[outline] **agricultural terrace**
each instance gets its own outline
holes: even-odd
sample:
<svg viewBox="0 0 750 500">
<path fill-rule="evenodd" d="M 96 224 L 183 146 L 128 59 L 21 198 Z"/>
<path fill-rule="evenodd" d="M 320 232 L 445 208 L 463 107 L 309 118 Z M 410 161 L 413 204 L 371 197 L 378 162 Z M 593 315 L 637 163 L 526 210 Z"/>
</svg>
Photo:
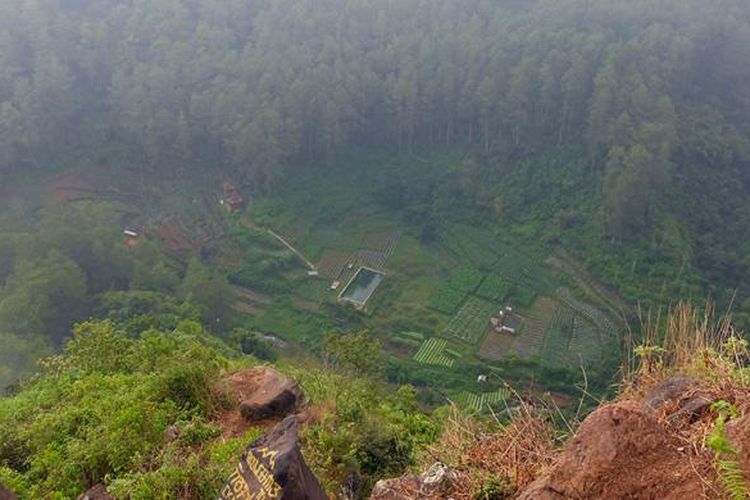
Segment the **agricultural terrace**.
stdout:
<svg viewBox="0 0 750 500">
<path fill-rule="evenodd" d="M 498 311 L 500 306 L 480 298 L 476 297 L 471 297 L 461 308 L 456 315 L 452 318 L 443 331 L 443 335 L 454 337 L 471 344 L 476 344 L 481 340 L 490 328 L 489 319 L 492 315 Z"/>
<path fill-rule="evenodd" d="M 478 393 L 470 391 L 464 391 L 455 396 L 455 402 L 459 404 L 473 408 L 478 411 L 485 411 L 489 406 L 508 399 L 511 395 L 510 390 L 504 387 L 492 392 Z"/>
<path fill-rule="evenodd" d="M 320 276 L 311 276 L 288 252 L 259 236 L 247 237 L 242 243 L 246 256 L 243 270 L 233 272 L 236 285 L 265 297 L 263 304 L 245 297 L 235 308 L 245 313 L 248 328 L 300 338 L 306 344 L 317 345 L 321 335 L 331 331 L 364 328 L 383 340 L 387 349 L 404 367 L 404 378 L 440 387 L 445 380 L 465 380 L 450 386 L 450 391 L 473 390 L 475 382 L 464 368 L 467 364 L 485 371 L 488 361 L 501 364 L 510 357 L 531 361 L 539 360 L 550 366 L 573 366 L 598 360 L 607 345 L 603 340 L 617 335 L 618 325 L 603 312 L 598 300 L 579 288 L 575 277 L 565 276 L 574 266 L 548 267 L 546 246 L 524 244 L 515 236 L 446 217 L 437 221 L 426 239 L 422 228 L 378 200 L 361 177 L 342 170 L 334 178 L 322 179 L 313 173 L 301 175 L 272 198 L 257 199 L 249 209 L 255 225 L 274 229 L 314 264 Z M 387 274 L 359 314 L 342 311 L 337 299 L 362 267 Z M 489 319 L 506 306 L 511 306 L 519 323 L 514 335 L 492 331 Z M 445 378 L 435 374 L 445 369 Z M 373 176 L 382 169 L 372 168 Z"/>
<path fill-rule="evenodd" d="M 430 338 L 425 341 L 421 346 L 419 350 L 414 356 L 414 360 L 420 363 L 450 367 L 454 365 L 457 353 L 448 350 L 448 343 L 446 339 Z"/>
</svg>

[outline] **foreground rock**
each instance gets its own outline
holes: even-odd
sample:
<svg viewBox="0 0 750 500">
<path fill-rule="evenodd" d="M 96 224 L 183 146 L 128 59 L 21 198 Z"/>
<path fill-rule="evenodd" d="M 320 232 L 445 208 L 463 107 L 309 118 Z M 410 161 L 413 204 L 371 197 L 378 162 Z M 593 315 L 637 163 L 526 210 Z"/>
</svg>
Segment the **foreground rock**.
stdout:
<svg viewBox="0 0 750 500">
<path fill-rule="evenodd" d="M 592 413 L 583 423 L 574 437 L 564 448 L 557 463 L 548 475 L 539 479 L 522 491 L 518 498 L 527 500 L 636 498 L 641 499 L 690 499 L 705 498 L 704 486 L 695 470 L 703 468 L 705 457 L 689 455 L 691 451 L 669 431 L 651 410 L 629 400 L 605 406 Z"/>
<path fill-rule="evenodd" d="M 455 474 L 450 468 L 441 463 L 435 463 L 426 472 L 419 476 L 410 475 L 399 478 L 383 480 L 377 482 L 370 497 L 371 500 L 396 500 L 417 498 L 422 499 L 443 499 L 447 497 L 455 479 Z"/>
<path fill-rule="evenodd" d="M 225 390 L 238 401 L 241 415 L 248 421 L 255 421 L 273 417 L 282 417 L 293 413 L 301 403 L 302 393 L 296 382 L 282 375 L 275 370 L 267 367 L 257 367 L 250 369 L 239 371 L 224 380 Z"/>
<path fill-rule="evenodd" d="M 328 500 L 325 492 L 304 461 L 298 446 L 298 425 L 296 416 L 289 416 L 281 422 L 267 435 L 252 443 L 243 455 L 235 471 L 229 478 L 221 492 L 219 498 L 223 500 L 229 500 L 253 498 L 264 498 L 286 500 Z"/>
</svg>

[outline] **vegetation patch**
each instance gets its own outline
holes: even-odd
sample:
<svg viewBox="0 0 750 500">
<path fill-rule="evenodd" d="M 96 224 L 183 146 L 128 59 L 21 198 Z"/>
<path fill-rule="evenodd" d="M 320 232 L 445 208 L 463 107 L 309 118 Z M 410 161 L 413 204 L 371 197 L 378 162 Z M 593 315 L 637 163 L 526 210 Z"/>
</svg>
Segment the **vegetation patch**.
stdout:
<svg viewBox="0 0 750 500">
<path fill-rule="evenodd" d="M 522 328 L 513 345 L 513 352 L 520 357 L 524 359 L 528 359 L 540 353 L 544 345 L 546 332 L 551 321 L 555 313 L 556 307 L 555 301 L 547 297 L 542 297 L 535 301 L 531 309 L 526 313 Z"/>
<path fill-rule="evenodd" d="M 420 363 L 450 367 L 454 365 L 455 361 L 454 357 L 446 353 L 448 343 L 446 339 L 428 338 L 421 346 L 419 350 L 414 356 L 414 360 Z"/>
<path fill-rule="evenodd" d="M 437 288 L 430 298 L 429 307 L 443 313 L 449 314 L 453 314 L 461 304 L 463 304 L 468 295 L 466 292 L 447 286 L 442 286 Z"/>
<path fill-rule="evenodd" d="M 477 297 L 471 297 L 450 321 L 443 331 L 443 335 L 447 336 L 451 336 L 472 344 L 478 343 L 489 329 L 489 318 L 499 308 L 495 304 Z"/>
<path fill-rule="evenodd" d="M 487 275 L 479 287 L 476 293 L 478 296 L 497 302 L 503 302 L 509 294 L 513 285 L 497 272 L 494 272 Z"/>
<path fill-rule="evenodd" d="M 508 388 L 500 388 L 495 391 L 483 393 L 477 393 L 469 391 L 464 391 L 460 393 L 455 397 L 455 401 L 460 404 L 473 408 L 478 411 L 483 411 L 492 405 L 505 400 L 512 396 Z"/>
</svg>

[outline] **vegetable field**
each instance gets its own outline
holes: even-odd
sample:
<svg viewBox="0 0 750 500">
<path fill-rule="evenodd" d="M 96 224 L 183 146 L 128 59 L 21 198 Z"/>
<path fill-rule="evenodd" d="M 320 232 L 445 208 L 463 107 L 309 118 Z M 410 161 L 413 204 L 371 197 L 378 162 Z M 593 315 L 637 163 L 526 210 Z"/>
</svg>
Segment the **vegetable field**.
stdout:
<svg viewBox="0 0 750 500">
<path fill-rule="evenodd" d="M 489 319 L 492 314 L 497 312 L 499 306 L 477 297 L 471 297 L 461 308 L 455 316 L 450 321 L 443 332 L 444 336 L 451 336 L 472 344 L 478 343 L 489 329 Z"/>
<path fill-rule="evenodd" d="M 461 306 L 467 297 L 467 293 L 444 285 L 439 288 L 437 288 L 430 298 L 429 307 L 443 313 L 452 314 Z"/>
<path fill-rule="evenodd" d="M 421 346 L 419 350 L 414 356 L 414 360 L 420 363 L 441 366 L 452 367 L 456 359 L 445 352 L 449 343 L 445 339 L 429 338 Z"/>
<path fill-rule="evenodd" d="M 499 273 L 494 272 L 486 276 L 477 290 L 477 295 L 484 298 L 498 302 L 502 302 L 507 297 L 511 290 L 512 284 L 503 278 Z"/>
<path fill-rule="evenodd" d="M 455 397 L 457 403 L 472 407 L 480 412 L 488 407 L 486 406 L 508 399 L 511 395 L 509 390 L 506 388 L 500 388 L 494 392 L 480 393 L 476 393 L 469 391 L 463 391 Z"/>
</svg>

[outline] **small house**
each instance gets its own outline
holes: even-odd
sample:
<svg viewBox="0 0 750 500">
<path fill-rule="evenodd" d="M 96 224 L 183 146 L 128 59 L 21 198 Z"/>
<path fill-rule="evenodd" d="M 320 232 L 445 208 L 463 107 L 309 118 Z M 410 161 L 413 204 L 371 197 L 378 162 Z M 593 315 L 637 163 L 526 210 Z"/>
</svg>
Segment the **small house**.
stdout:
<svg viewBox="0 0 750 500">
<path fill-rule="evenodd" d="M 136 245 L 139 235 L 138 231 L 134 228 L 128 227 L 122 231 L 125 238 L 125 243 L 128 247 L 132 247 Z"/>
</svg>

